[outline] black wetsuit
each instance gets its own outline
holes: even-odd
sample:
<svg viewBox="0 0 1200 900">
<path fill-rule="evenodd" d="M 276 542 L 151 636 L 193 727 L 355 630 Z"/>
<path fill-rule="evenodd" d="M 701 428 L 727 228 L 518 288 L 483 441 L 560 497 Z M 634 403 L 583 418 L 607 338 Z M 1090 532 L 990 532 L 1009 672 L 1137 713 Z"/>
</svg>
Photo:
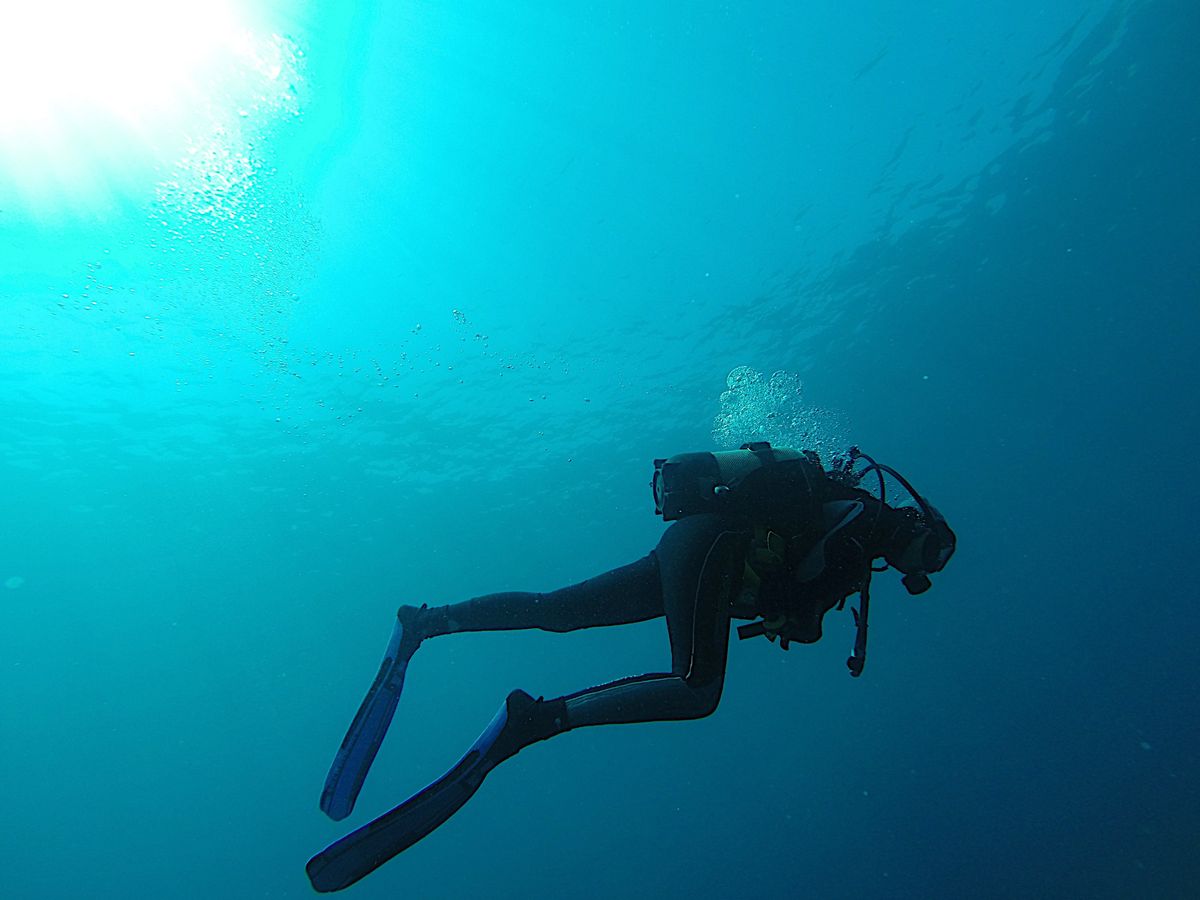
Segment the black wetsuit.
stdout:
<svg viewBox="0 0 1200 900">
<path fill-rule="evenodd" d="M 592 627 L 629 624 L 666 616 L 671 648 L 671 671 L 626 678 L 565 696 L 567 727 L 697 718 L 708 715 L 717 707 L 724 680 L 731 613 L 730 602 L 740 589 L 747 535 L 737 522 L 713 515 L 697 515 L 675 522 L 665 531 L 656 549 L 640 560 L 576 584 L 546 593 L 514 592 L 490 594 L 451 605 L 428 609 L 422 627 L 427 636 L 461 632 L 530 629 L 563 632 Z"/>
</svg>

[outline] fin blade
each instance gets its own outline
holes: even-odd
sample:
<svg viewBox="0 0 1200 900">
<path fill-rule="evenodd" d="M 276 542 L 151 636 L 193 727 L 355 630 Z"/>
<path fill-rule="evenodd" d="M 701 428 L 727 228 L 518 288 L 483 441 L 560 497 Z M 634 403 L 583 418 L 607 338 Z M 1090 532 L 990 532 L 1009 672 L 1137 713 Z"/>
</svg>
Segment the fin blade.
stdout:
<svg viewBox="0 0 1200 900">
<path fill-rule="evenodd" d="M 403 653 L 404 625 L 397 620 L 378 674 L 356 713 L 330 768 L 320 800 L 320 809 L 337 822 L 350 814 L 394 715 L 403 687 L 409 655 Z"/>
<path fill-rule="evenodd" d="M 314 890 L 324 893 L 341 890 L 353 884 L 419 841 L 443 824 L 472 797 L 496 763 L 489 754 L 507 723 L 507 708 L 502 706 L 486 730 L 454 767 L 434 782 L 388 812 L 330 845 L 307 861 L 306 871 Z"/>
</svg>

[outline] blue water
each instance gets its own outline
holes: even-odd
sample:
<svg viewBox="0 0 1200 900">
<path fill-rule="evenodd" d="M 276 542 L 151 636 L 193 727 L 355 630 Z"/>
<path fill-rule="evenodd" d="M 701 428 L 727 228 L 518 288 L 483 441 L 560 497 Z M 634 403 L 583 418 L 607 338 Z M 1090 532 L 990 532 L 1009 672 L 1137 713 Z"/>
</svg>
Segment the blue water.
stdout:
<svg viewBox="0 0 1200 900">
<path fill-rule="evenodd" d="M 1200 248 L 1200 12 L 1187 0 L 971 4 L 911 9 L 902 4 L 449 4 L 287 4 L 266 4 L 259 39 L 276 34 L 283 66 L 235 102 L 215 95 L 213 115 L 154 166 L 118 168 L 85 207 L 0 174 L 0 896 L 7 898 L 270 898 L 312 896 L 302 867 L 311 854 L 439 775 L 472 742 L 511 687 L 552 696 L 666 664 L 663 622 L 558 635 L 535 632 L 444 637 L 415 657 L 396 721 L 351 820 L 334 825 L 316 809 L 324 773 L 384 648 L 398 602 L 450 602 L 494 590 L 554 588 L 642 556 L 662 533 L 648 491 L 651 459 L 755 436 L 855 443 L 904 472 L 952 521 L 960 551 L 928 595 L 911 599 L 889 575 L 876 580 L 870 661 L 861 680 L 846 676 L 850 616 L 830 616 L 823 642 L 784 653 L 764 642 L 734 643 L 722 706 L 708 720 L 580 730 L 527 750 L 498 770 L 457 818 L 350 891 L 357 898 L 1194 897 L 1200 870 L 1194 575 Z M 757 395 L 725 394 L 730 372 L 757 372 Z"/>
</svg>

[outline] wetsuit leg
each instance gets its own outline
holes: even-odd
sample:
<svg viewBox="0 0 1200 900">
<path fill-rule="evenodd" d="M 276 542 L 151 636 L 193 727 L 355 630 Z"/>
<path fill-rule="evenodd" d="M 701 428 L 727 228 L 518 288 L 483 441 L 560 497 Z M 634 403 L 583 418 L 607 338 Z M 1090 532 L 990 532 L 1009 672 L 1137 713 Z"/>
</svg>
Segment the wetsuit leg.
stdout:
<svg viewBox="0 0 1200 900">
<path fill-rule="evenodd" d="M 662 616 L 664 612 L 658 557 L 653 553 L 642 559 L 579 583 L 550 592 L 509 592 L 490 594 L 450 605 L 424 610 L 421 621 L 421 631 L 428 637 L 452 633 L 525 629 L 535 628 L 553 632 L 566 632 L 582 628 L 636 623 Z"/>
<path fill-rule="evenodd" d="M 654 552 L 658 562 L 672 654 L 672 672 L 626 678 L 559 698 L 565 702 L 565 729 L 593 725 L 700 718 L 713 713 L 720 699 L 727 657 L 730 614 L 723 601 L 739 588 L 744 547 L 740 532 L 730 530 L 727 521 L 715 516 L 693 516 L 672 524 Z"/>
<path fill-rule="evenodd" d="M 320 891 L 340 891 L 442 825 L 470 799 L 490 771 L 525 747 L 579 726 L 703 717 L 715 710 L 723 685 L 730 617 L 728 598 L 739 589 L 747 538 L 716 517 L 694 516 L 671 525 L 650 558 L 571 588 L 546 605 L 539 600 L 543 595 L 494 595 L 460 604 L 464 618 L 453 630 L 528 627 L 562 630 L 650 618 L 665 612 L 671 641 L 672 671 L 622 680 L 547 701 L 513 690 L 487 729 L 453 769 L 408 800 L 314 856 L 306 867 L 314 888 Z M 335 803 L 322 805 L 329 811 L 348 814 L 362 777 L 351 783 L 342 777 L 337 761 L 331 775 Z M 364 765 L 354 771 L 364 774 L 374 750 Z M 348 739 L 357 734 L 357 718 Z M 352 783 L 353 792 L 340 788 Z M 371 711 L 370 696 L 364 708 Z"/>
<path fill-rule="evenodd" d="M 700 718 L 712 713 L 720 700 L 727 656 L 731 612 L 724 602 L 740 585 L 744 548 L 743 535 L 718 515 L 695 515 L 671 524 L 653 552 L 643 559 L 578 584 L 549 593 L 498 593 L 423 611 L 422 629 L 426 636 L 462 632 L 535 628 L 559 632 L 603 625 L 627 624 L 666 615 L 672 658 L 671 671 L 625 678 L 549 701 L 540 701 L 556 711 L 545 715 L 554 722 L 552 734 L 580 726 Z"/>
</svg>

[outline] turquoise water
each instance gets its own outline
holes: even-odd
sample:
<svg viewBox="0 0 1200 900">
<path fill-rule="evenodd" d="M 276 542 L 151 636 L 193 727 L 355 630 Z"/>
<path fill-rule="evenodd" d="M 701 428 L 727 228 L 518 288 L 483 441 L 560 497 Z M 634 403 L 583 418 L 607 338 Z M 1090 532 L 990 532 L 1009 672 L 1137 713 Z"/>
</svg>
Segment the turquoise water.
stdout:
<svg viewBox="0 0 1200 900">
<path fill-rule="evenodd" d="M 1184 0 L 1032 3 L 912 9 L 892 4 L 526 4 L 314 4 L 274 2 L 258 7 L 246 53 L 228 55 L 156 130 L 150 112 L 132 129 L 80 112 L 55 140 L 8 132 L 0 190 L 0 796 L 1 897 L 311 897 L 303 866 L 312 853 L 415 791 L 457 760 L 513 686 L 549 696 L 664 667 L 669 652 L 663 622 L 558 635 L 536 632 L 442 637 L 416 656 L 396 721 L 351 820 L 334 825 L 316 807 L 326 769 L 383 650 L 398 602 L 448 602 L 495 590 L 554 588 L 642 556 L 661 534 L 648 489 L 652 458 L 764 437 L 834 448 L 852 441 L 904 472 L 952 521 L 960 551 L 928 595 L 910 599 L 892 577 L 876 579 L 870 662 L 862 679 L 846 677 L 850 616 L 830 616 L 823 642 L 783 653 L 761 641 L 734 643 L 721 709 L 704 721 L 579 730 L 506 762 L 452 822 L 351 890 L 354 897 L 1186 897 L 1200 876 L 1192 547 L 1197 493 L 1187 456 L 1200 430 L 1194 407 L 1200 315 L 1197 10 Z"/>
</svg>

